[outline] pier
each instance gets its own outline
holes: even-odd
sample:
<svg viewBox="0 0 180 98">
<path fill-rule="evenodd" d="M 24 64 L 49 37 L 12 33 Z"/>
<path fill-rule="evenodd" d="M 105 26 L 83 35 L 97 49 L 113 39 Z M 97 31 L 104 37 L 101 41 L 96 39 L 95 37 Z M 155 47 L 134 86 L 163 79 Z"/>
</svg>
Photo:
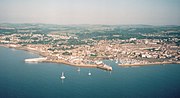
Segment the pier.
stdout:
<svg viewBox="0 0 180 98">
<path fill-rule="evenodd" d="M 100 64 L 102 65 L 97 65 L 97 68 L 109 71 L 112 71 L 112 67 L 105 64 Z"/>
<path fill-rule="evenodd" d="M 78 64 L 73 63 L 66 60 L 60 59 L 62 60 L 49 60 L 45 57 L 41 57 L 43 58 L 37 58 L 25 59 L 24 61 L 28 63 L 34 62 L 33 63 L 43 62 L 56 63 L 65 64 L 78 67 L 85 67 L 94 68 L 98 68 L 103 70 L 112 71 L 112 67 L 105 64 L 101 61 L 99 63 L 98 61 L 93 64 L 88 64 L 84 63 Z"/>
</svg>

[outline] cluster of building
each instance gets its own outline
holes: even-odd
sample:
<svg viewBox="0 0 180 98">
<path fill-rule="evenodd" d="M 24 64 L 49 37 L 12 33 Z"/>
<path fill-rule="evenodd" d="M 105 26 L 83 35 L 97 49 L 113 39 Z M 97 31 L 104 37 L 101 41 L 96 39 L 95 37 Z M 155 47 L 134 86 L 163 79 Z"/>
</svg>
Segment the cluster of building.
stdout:
<svg viewBox="0 0 180 98">
<path fill-rule="evenodd" d="M 62 39 L 66 41 L 71 38 L 71 36 L 61 35 L 55 35 L 51 34 L 44 36 L 46 35 L 40 34 L 13 34 L 11 35 L 0 35 L 0 43 L 9 47 L 18 48 L 36 52 L 43 56 L 47 57 L 48 62 L 49 61 L 55 61 L 62 60 L 71 64 L 81 65 L 92 64 L 97 64 L 101 61 L 107 59 L 114 60 L 121 65 L 138 65 L 162 63 L 179 63 L 180 61 L 180 46 L 176 45 L 173 41 L 179 41 L 179 39 L 173 39 L 171 43 L 166 43 L 166 41 L 159 39 L 141 39 L 131 38 L 127 40 L 93 40 L 91 44 L 92 45 L 87 44 L 73 45 L 67 45 L 65 44 L 61 45 L 57 44 L 61 42 L 60 40 L 57 43 L 53 44 L 50 43 L 46 44 L 39 43 L 35 44 L 30 43 L 22 44 L 22 42 L 29 42 L 42 40 L 42 41 Z M 29 37 L 26 39 L 22 39 L 22 37 Z"/>
</svg>

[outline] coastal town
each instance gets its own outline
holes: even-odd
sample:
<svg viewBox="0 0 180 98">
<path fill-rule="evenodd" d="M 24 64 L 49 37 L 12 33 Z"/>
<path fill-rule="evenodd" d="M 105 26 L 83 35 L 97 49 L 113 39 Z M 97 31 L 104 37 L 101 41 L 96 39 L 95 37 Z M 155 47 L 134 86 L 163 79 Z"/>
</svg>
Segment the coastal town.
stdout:
<svg viewBox="0 0 180 98">
<path fill-rule="evenodd" d="M 39 54 L 43 58 L 35 58 L 33 59 L 29 58 L 24 61 L 29 62 L 42 62 L 61 63 L 74 66 L 83 67 L 89 67 L 98 68 L 110 71 L 112 70 L 112 67 L 103 63 L 103 60 L 112 60 L 120 66 L 135 66 L 148 65 L 163 64 L 167 64 L 180 63 L 180 47 L 178 44 L 180 38 L 175 36 L 170 37 L 166 39 L 158 38 L 142 38 L 131 36 L 125 39 L 118 39 L 120 38 L 112 39 L 104 38 L 104 36 L 100 36 L 105 39 L 96 39 L 101 37 L 96 35 L 96 38 L 92 37 L 82 39 L 80 35 L 72 33 L 67 33 L 61 32 L 63 33 L 51 32 L 46 34 L 44 33 L 32 33 L 36 30 L 26 29 L 28 30 L 15 30 L 18 32 L 9 34 L 4 33 L 0 34 L 0 45 L 6 47 L 24 50 Z M 147 34 L 141 33 L 141 35 L 146 36 L 159 36 L 152 33 Z M 113 35 L 109 35 L 113 37 L 118 37 L 123 35 L 111 34 Z M 15 28 L 5 28 L 1 27 L 1 30 L 6 30 L 13 29 Z M 170 31 L 165 31 L 167 37 L 167 32 L 169 33 Z M 175 31 L 179 34 L 180 30 Z M 162 37 L 166 35 L 158 35 Z"/>
</svg>

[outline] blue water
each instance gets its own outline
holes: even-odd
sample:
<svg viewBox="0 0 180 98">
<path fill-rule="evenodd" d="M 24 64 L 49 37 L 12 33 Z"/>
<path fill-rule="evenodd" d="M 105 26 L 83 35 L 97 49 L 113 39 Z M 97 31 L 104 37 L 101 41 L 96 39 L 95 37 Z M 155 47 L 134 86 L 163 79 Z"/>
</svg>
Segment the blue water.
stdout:
<svg viewBox="0 0 180 98">
<path fill-rule="evenodd" d="M 91 68 L 81 68 L 81 72 L 77 72 L 77 68 L 71 66 L 60 64 L 47 63 L 29 64 L 24 62 L 24 59 L 27 58 L 39 57 L 38 55 L 27 52 L 26 51 L 10 49 L 2 47 L 0 47 L 0 98 L 123 98 L 121 97 L 129 98 L 136 97 L 145 98 L 147 97 L 152 98 L 156 97 L 161 98 L 176 98 L 180 97 L 180 65 L 176 64 L 160 65 L 152 66 L 136 67 L 132 67 L 126 68 L 117 66 L 114 62 L 110 61 L 103 61 L 113 67 L 113 71 L 111 73 L 99 69 Z M 66 79 L 62 81 L 60 78 L 61 72 L 65 72 Z M 88 76 L 89 69 L 93 75 Z"/>
</svg>

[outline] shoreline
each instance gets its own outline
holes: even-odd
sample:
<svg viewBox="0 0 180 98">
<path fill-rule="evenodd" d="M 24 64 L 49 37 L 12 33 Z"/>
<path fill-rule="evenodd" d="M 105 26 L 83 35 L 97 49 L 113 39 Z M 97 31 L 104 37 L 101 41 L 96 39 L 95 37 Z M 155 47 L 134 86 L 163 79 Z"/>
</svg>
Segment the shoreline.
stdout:
<svg viewBox="0 0 180 98">
<path fill-rule="evenodd" d="M 170 64 L 180 64 L 180 62 L 156 62 L 154 63 L 141 64 L 118 64 L 118 66 L 126 67 L 139 66 L 146 66 L 157 65 Z"/>
<path fill-rule="evenodd" d="M 110 71 L 112 70 L 112 67 L 108 66 L 99 66 L 96 64 L 76 64 L 68 62 L 64 60 L 45 60 L 41 62 L 51 63 L 64 64 L 77 67 L 81 67 L 92 68 L 98 68 Z M 157 65 L 168 64 L 180 64 L 180 62 L 156 62 L 152 63 L 140 64 L 118 64 L 118 66 L 127 67 L 143 66 Z M 0 46 L 7 48 L 13 48 L 19 50 L 27 51 L 32 53 L 37 54 L 41 57 L 46 57 L 49 55 L 46 55 L 41 52 L 34 50 L 29 49 L 25 47 L 13 47 L 6 45 L 0 44 Z"/>
<path fill-rule="evenodd" d="M 97 68 L 97 66 L 92 64 L 78 64 L 80 65 L 70 63 L 62 60 L 53 60 L 55 61 L 48 60 L 44 60 L 46 61 L 42 61 L 46 63 L 51 63 L 64 64 L 72 66 L 80 67 L 93 68 Z"/>
<path fill-rule="evenodd" d="M 110 66 L 105 65 L 107 66 L 101 66 L 99 67 L 98 65 L 94 64 L 75 64 L 68 62 L 64 60 L 44 60 L 42 61 L 35 61 L 38 62 L 53 63 L 61 64 L 65 64 L 71 66 L 79 67 L 90 68 L 97 68 L 109 71 L 112 71 L 112 67 Z M 13 47 L 6 45 L 4 45 L 0 44 L 0 46 L 7 48 L 11 48 L 19 50 L 27 51 L 32 53 L 37 54 L 40 56 L 39 59 L 42 55 L 42 57 L 46 57 L 49 55 L 46 55 L 40 52 L 35 50 L 31 50 L 25 47 L 20 46 L 22 47 Z"/>
</svg>

